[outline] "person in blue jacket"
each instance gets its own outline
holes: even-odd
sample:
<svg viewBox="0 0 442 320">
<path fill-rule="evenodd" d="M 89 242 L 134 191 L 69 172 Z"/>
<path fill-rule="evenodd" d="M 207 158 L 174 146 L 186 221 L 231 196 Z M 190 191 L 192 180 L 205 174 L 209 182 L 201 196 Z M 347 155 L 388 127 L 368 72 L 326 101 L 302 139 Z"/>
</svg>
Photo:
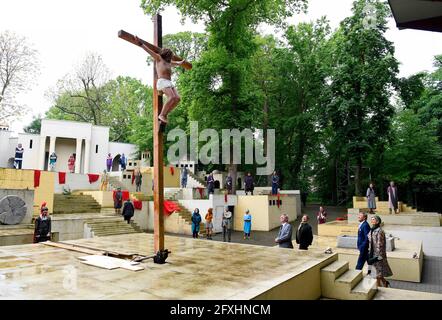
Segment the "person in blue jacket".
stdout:
<svg viewBox="0 0 442 320">
<path fill-rule="evenodd" d="M 363 212 L 360 212 L 358 216 L 358 221 L 360 222 L 358 230 L 358 234 L 357 245 L 359 251 L 359 255 L 356 267 L 357 270 L 362 270 L 364 264 L 368 259 L 368 253 L 369 245 L 368 234 L 371 230 L 370 226 L 367 221 L 367 213 Z"/>
<path fill-rule="evenodd" d="M 199 213 L 199 209 L 197 207 L 192 214 L 191 220 L 192 224 L 192 230 L 193 238 L 198 238 L 198 235 L 200 230 L 201 216 Z"/>
</svg>

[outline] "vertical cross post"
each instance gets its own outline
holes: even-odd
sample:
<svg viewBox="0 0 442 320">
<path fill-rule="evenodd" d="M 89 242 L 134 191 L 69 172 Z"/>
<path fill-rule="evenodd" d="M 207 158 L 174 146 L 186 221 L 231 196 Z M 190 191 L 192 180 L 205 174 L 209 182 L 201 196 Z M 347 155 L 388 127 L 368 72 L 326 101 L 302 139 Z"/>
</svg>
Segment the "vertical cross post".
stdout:
<svg viewBox="0 0 442 320">
<path fill-rule="evenodd" d="M 163 100 L 161 95 L 159 95 L 157 88 L 157 81 L 158 77 L 156 71 L 156 62 L 153 69 L 153 98 L 154 102 L 153 117 L 154 155 L 153 153 L 154 161 L 154 246 L 155 252 L 164 251 L 164 217 L 163 213 L 164 207 L 164 192 L 163 165 L 164 167 L 163 158 L 163 135 L 160 131 L 158 118 L 163 106 Z M 160 48 L 162 47 L 162 15 L 157 14 L 153 17 L 154 29 L 154 45 Z"/>
</svg>

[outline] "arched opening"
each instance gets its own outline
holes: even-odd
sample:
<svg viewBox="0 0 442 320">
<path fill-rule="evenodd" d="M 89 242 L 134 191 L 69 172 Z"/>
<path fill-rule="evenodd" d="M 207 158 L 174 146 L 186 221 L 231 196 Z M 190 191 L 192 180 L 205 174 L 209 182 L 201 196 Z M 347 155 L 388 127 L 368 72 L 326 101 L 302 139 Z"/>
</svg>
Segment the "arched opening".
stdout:
<svg viewBox="0 0 442 320">
<path fill-rule="evenodd" d="M 115 156 L 112 163 L 112 170 L 110 171 L 119 171 L 119 167 L 120 159 L 121 155 L 119 154 Z"/>
</svg>

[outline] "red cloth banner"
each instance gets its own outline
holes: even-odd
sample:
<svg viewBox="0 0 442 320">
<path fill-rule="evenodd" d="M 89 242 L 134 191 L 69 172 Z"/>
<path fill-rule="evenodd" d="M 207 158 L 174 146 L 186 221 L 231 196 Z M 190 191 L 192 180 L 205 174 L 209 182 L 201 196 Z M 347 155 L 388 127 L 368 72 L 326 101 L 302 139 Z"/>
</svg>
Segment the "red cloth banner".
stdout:
<svg viewBox="0 0 442 320">
<path fill-rule="evenodd" d="M 125 190 L 121 190 L 122 194 L 122 201 L 127 201 L 125 200 L 129 199 L 129 191 Z M 115 199 L 115 195 L 117 191 L 118 190 L 113 190 L 113 199 Z"/>
<path fill-rule="evenodd" d="M 180 211 L 180 207 L 174 202 L 170 201 L 164 201 L 164 210 L 163 214 L 167 216 L 168 216 L 174 212 L 179 211 Z"/>
<path fill-rule="evenodd" d="M 66 182 L 66 172 L 58 172 L 59 185 L 60 184 L 65 184 Z"/>
<path fill-rule="evenodd" d="M 277 199 L 277 207 L 280 208 L 280 195 L 278 192 Z"/>
<path fill-rule="evenodd" d="M 170 168 L 170 172 L 173 177 L 174 174 L 174 167 L 171 166 Z"/>
<path fill-rule="evenodd" d="M 135 172 L 133 172 L 132 175 L 132 181 L 131 179 L 132 186 L 134 184 L 135 176 Z"/>
<path fill-rule="evenodd" d="M 135 199 L 133 199 L 134 208 L 137 210 L 142 210 L 142 201 Z"/>
<path fill-rule="evenodd" d="M 89 183 L 91 184 L 95 182 L 99 179 L 100 176 L 97 174 L 86 174 L 88 175 Z"/>
<path fill-rule="evenodd" d="M 34 188 L 35 188 L 39 187 L 40 183 L 40 181 L 41 171 L 39 170 L 34 170 Z"/>
</svg>

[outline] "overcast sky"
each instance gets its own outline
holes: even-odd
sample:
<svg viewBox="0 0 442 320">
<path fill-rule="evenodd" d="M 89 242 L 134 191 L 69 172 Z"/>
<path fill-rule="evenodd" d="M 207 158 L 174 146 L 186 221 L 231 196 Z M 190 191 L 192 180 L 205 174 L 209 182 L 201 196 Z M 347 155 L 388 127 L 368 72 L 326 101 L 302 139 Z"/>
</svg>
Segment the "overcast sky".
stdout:
<svg viewBox="0 0 442 320">
<path fill-rule="evenodd" d="M 19 100 L 27 104 L 32 112 L 22 119 L 11 124 L 11 130 L 21 132 L 24 125 L 29 124 L 33 115 L 42 114 L 50 108 L 50 102 L 45 97 L 45 92 L 72 69 L 89 51 L 101 54 L 113 77 L 120 75 L 134 77 L 146 84 L 152 85 L 152 70 L 145 65 L 146 54 L 142 50 L 116 37 L 118 30 L 123 29 L 151 42 L 154 30 L 149 16 L 144 15 L 140 7 L 141 0 L 77 0 L 73 1 L 61 0 L 0 0 L 0 32 L 9 30 L 26 37 L 39 54 L 41 72 L 33 89 L 20 97 Z M 432 69 L 433 55 L 442 54 L 442 33 L 408 30 L 398 30 L 391 18 L 390 30 L 387 34 L 388 39 L 394 42 L 396 49 L 396 57 L 400 62 L 400 76 L 406 76 L 420 71 Z M 303 14 L 291 20 L 293 22 L 314 20 L 324 15 L 328 17 L 333 28 L 337 27 L 340 21 L 351 14 L 351 7 L 353 0 L 309 0 L 309 14 Z M 173 7 L 163 12 L 163 35 L 183 31 L 203 32 L 204 28 L 202 23 L 196 25 L 188 21 L 181 26 L 179 14 Z M 269 31 L 261 29 L 264 33 Z"/>
</svg>

